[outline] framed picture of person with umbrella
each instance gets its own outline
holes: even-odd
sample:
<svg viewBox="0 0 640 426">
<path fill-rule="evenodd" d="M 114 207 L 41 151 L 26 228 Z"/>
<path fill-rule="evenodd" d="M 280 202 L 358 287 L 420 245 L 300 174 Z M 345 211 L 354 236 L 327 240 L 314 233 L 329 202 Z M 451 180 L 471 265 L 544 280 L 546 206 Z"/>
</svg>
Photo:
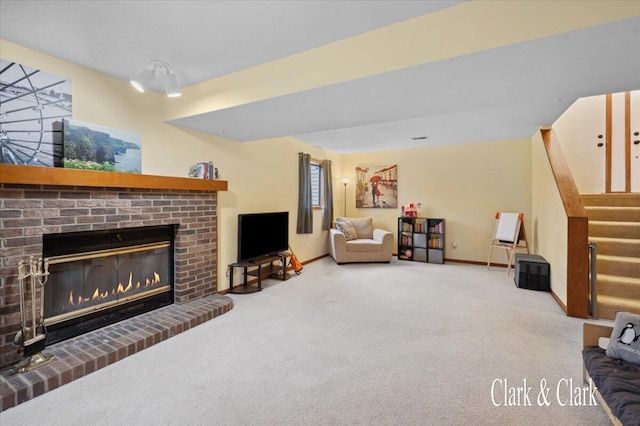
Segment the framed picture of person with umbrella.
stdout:
<svg viewBox="0 0 640 426">
<path fill-rule="evenodd" d="M 397 208 L 397 165 L 376 165 L 362 164 L 356 166 L 356 189 L 355 193 L 356 199 L 356 208 Z"/>
</svg>

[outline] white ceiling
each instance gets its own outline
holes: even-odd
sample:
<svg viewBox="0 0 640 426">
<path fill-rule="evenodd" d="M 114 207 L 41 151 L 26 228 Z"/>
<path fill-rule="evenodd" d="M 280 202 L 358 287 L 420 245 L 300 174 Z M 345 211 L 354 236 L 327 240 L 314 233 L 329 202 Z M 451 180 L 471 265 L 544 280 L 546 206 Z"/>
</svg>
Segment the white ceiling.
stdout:
<svg viewBox="0 0 640 426">
<path fill-rule="evenodd" d="M 339 153 L 394 149 L 530 137 L 539 126 L 550 124 L 578 97 L 640 89 L 640 18 L 633 18 L 379 74 L 173 120 L 173 124 L 241 141 L 290 136 Z M 167 61 L 178 75 L 182 86 L 192 85 L 448 7 L 455 7 L 459 2 L 409 1 L 1 1 L 0 6 L 0 38 L 28 47 L 127 81 L 155 59 Z M 426 135 L 427 140 L 411 140 Z"/>
</svg>

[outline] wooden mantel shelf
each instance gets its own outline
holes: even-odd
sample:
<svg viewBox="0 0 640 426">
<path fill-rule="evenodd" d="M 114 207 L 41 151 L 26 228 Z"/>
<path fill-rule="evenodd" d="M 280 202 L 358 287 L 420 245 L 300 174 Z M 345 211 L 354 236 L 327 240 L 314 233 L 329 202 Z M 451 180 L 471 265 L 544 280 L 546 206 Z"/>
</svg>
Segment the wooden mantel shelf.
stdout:
<svg viewBox="0 0 640 426">
<path fill-rule="evenodd" d="M 121 173 L 83 170 L 7 164 L 0 164 L 0 183 L 11 184 L 38 185 L 69 186 L 111 188 L 163 189 L 214 191 L 227 191 L 227 181 L 219 180 L 208 180 L 204 179 Z"/>
</svg>

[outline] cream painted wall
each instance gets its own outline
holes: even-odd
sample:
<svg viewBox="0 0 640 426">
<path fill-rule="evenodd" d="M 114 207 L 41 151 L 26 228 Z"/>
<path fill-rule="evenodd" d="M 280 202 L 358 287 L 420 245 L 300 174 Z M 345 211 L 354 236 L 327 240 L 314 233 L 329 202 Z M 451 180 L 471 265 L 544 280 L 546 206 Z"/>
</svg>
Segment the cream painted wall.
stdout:
<svg viewBox="0 0 640 426">
<path fill-rule="evenodd" d="M 577 99 L 552 125 L 575 181 L 579 194 L 599 194 L 605 192 L 606 177 L 605 173 L 606 153 L 606 146 L 598 147 L 598 143 L 606 143 L 605 137 L 598 139 L 598 135 L 606 136 L 606 94 Z M 625 130 L 624 92 L 612 94 L 612 158 L 611 164 L 612 172 L 611 191 L 624 192 L 625 188 L 625 152 L 624 148 Z M 640 90 L 630 91 L 632 97 L 640 98 Z M 638 115 L 632 107 L 631 114 L 632 119 Z M 635 158 L 633 153 L 630 160 Z"/>
<path fill-rule="evenodd" d="M 233 150 L 223 157 L 216 153 L 221 159 L 223 178 L 229 182 L 229 191 L 219 193 L 219 252 L 222 277 L 219 282 L 219 289 L 228 288 L 228 279 L 224 278 L 227 265 L 236 261 L 237 253 L 237 215 L 243 213 L 278 211 L 289 211 L 289 242 L 296 255 L 303 261 L 317 258 L 328 253 L 328 231 L 321 231 L 322 211 L 318 210 L 314 211 L 314 232 L 310 234 L 296 234 L 298 179 L 298 152 L 305 152 L 318 159 L 328 159 L 332 161 L 334 174 L 339 170 L 340 159 L 338 155 L 290 138 L 281 138 L 269 140 L 243 143 L 234 143 Z M 339 180 L 334 178 L 334 188 L 339 184 Z"/>
<path fill-rule="evenodd" d="M 533 226 L 530 234 L 530 243 L 533 248 L 533 253 L 541 255 L 550 263 L 550 275 L 551 289 L 566 306 L 567 302 L 567 261 L 568 223 L 562 201 L 555 182 L 540 132 L 537 132 L 531 140 L 531 148 L 532 180 L 531 184 L 532 192 L 532 220 Z"/>
<path fill-rule="evenodd" d="M 606 135 L 606 118 L 605 95 L 581 98 L 577 100 L 553 123 L 553 127 L 575 181 L 579 194 L 596 194 L 605 192 L 605 162 L 606 146 L 598 147 L 599 142 L 605 142 L 605 138 L 599 139 L 598 135 Z"/>
<path fill-rule="evenodd" d="M 321 211 L 316 211 L 314 218 L 314 234 L 297 235 L 295 231 L 297 204 L 297 182 L 298 152 L 304 151 L 319 159 L 331 159 L 334 163 L 334 172 L 339 169 L 340 159 L 337 154 L 288 138 L 247 143 L 240 143 L 222 138 L 168 125 L 162 122 L 164 103 L 172 101 L 152 92 L 141 94 L 133 90 L 128 83 L 0 39 L 0 57 L 71 79 L 73 95 L 73 119 L 136 132 L 142 134 L 142 172 L 146 174 L 185 177 L 191 164 L 201 161 L 212 160 L 219 169 L 222 179 L 228 181 L 228 191 L 218 193 L 218 228 L 219 234 L 218 273 L 218 289 L 227 289 L 226 265 L 235 261 L 237 254 L 237 214 L 253 212 L 290 211 L 290 243 L 302 261 L 325 255 L 328 251 L 328 231 L 321 231 Z M 336 179 L 335 186 L 342 184 Z"/>
<path fill-rule="evenodd" d="M 531 229 L 531 149 L 529 140 L 517 140 L 348 155 L 341 156 L 290 138 L 241 143 L 222 138 L 168 125 L 162 122 L 164 106 L 171 101 L 155 93 L 140 94 L 131 89 L 127 82 L 111 78 L 91 70 L 0 40 L 0 50 L 3 58 L 69 78 L 73 81 L 74 119 L 137 132 L 142 135 L 142 173 L 172 176 L 185 176 L 190 165 L 199 161 L 212 160 L 229 186 L 228 191 L 218 193 L 219 269 L 219 289 L 228 288 L 227 265 L 235 261 L 237 253 L 237 214 L 264 211 L 290 211 L 290 243 L 302 261 L 325 255 L 328 251 L 327 231 L 320 231 L 321 211 L 314 213 L 314 234 L 296 235 L 295 230 L 297 203 L 297 152 L 307 152 L 316 158 L 333 160 L 335 207 L 336 216 L 343 213 L 344 189 L 340 177 L 353 177 L 355 165 L 361 163 L 398 164 L 399 203 L 422 202 L 421 214 L 432 217 L 444 217 L 447 221 L 447 246 L 444 253 L 447 258 L 483 262 L 487 259 L 489 242 L 492 237 L 495 211 L 524 211 L 527 229 Z M 347 215 L 359 216 L 372 215 L 378 226 L 394 232 L 400 210 L 355 209 L 352 181 L 347 187 Z M 495 262 L 506 262 L 506 257 L 501 252 L 494 257 Z M 450 244 L 455 241 L 459 245 L 456 250 Z"/>
<path fill-rule="evenodd" d="M 487 262 L 490 242 L 494 231 L 496 211 L 513 212 L 524 212 L 527 231 L 531 226 L 531 156 L 530 139 L 500 141 L 383 152 L 342 155 L 341 177 L 352 178 L 347 187 L 347 216 L 372 216 L 377 227 L 395 232 L 400 209 L 355 209 L 355 167 L 359 164 L 398 164 L 398 204 L 423 203 L 418 216 L 446 219 L 446 237 L 445 258 L 481 262 Z M 506 263 L 507 259 L 502 249 L 494 254 L 492 262 Z M 454 241 L 458 244 L 456 250 L 451 246 Z"/>
<path fill-rule="evenodd" d="M 42 53 L 28 49 L 0 39 L 0 54 L 3 59 L 11 60 L 36 69 L 40 69 L 71 80 L 73 96 L 73 119 L 135 132 L 142 135 L 142 173 L 172 176 L 185 176 L 190 165 L 213 157 L 213 140 L 225 145 L 233 142 L 204 135 L 186 134 L 179 128 L 163 123 L 161 119 L 163 113 L 165 98 L 156 92 L 139 93 L 132 89 L 128 83 Z"/>
</svg>

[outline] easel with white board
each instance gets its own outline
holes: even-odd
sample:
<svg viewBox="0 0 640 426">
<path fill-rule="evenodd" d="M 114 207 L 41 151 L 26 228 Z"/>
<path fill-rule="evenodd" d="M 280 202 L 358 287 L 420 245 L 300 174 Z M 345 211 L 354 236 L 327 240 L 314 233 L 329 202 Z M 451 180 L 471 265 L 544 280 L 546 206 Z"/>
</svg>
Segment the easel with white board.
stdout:
<svg viewBox="0 0 640 426">
<path fill-rule="evenodd" d="M 529 247 L 526 235 L 524 223 L 523 221 L 524 217 L 524 213 L 513 213 L 497 212 L 495 217 L 496 221 L 493 238 L 491 242 L 488 262 L 487 266 L 490 268 L 493 249 L 495 247 L 505 248 L 508 259 L 507 268 L 507 275 L 509 275 L 511 265 L 513 261 L 516 249 L 525 249 L 529 255 Z"/>
</svg>

